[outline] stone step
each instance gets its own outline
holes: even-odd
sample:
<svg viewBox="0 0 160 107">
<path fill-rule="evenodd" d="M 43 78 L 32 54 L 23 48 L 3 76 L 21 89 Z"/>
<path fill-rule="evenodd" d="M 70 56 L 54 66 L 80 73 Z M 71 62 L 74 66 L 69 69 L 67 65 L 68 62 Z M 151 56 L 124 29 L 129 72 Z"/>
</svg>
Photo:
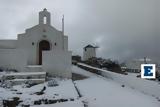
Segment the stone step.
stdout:
<svg viewBox="0 0 160 107">
<path fill-rule="evenodd" d="M 30 65 L 26 66 L 26 72 L 44 72 L 44 70 L 41 65 Z"/>
<path fill-rule="evenodd" d="M 16 73 L 9 73 L 4 75 L 5 78 L 14 79 L 41 79 L 46 78 L 46 72 L 20 72 Z"/>
</svg>

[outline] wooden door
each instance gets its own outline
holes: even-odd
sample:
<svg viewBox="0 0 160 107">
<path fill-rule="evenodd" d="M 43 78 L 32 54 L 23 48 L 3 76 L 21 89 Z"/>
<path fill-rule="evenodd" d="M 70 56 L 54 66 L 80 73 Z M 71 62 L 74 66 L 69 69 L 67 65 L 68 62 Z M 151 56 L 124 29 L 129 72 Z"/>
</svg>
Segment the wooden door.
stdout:
<svg viewBox="0 0 160 107">
<path fill-rule="evenodd" d="M 50 44 L 47 40 L 43 40 L 39 42 L 39 65 L 42 65 L 42 51 L 45 51 L 50 50 Z"/>
</svg>

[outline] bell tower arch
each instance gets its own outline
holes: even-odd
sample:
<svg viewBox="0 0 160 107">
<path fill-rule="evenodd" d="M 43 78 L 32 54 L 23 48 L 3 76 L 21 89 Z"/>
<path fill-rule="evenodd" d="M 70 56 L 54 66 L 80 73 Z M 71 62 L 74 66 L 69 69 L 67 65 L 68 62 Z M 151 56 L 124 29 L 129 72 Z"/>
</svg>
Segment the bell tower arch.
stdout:
<svg viewBox="0 0 160 107">
<path fill-rule="evenodd" d="M 51 19 L 50 21 L 51 17 L 50 19 L 51 16 L 49 12 L 48 12 L 46 8 L 44 8 L 43 11 L 39 12 L 39 24 L 45 24 L 50 25 L 51 23 Z"/>
</svg>

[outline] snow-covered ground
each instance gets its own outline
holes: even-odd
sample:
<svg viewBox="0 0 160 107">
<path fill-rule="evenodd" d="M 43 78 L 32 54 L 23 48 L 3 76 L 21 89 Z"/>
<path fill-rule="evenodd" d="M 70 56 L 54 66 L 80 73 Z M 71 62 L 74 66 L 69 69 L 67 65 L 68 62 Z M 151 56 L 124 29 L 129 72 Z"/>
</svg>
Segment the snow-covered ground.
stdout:
<svg viewBox="0 0 160 107">
<path fill-rule="evenodd" d="M 139 73 L 133 73 L 127 72 L 128 76 L 138 77 L 136 76 L 141 74 Z"/>
<path fill-rule="evenodd" d="M 24 104 L 27 105 L 31 105 L 31 106 L 35 107 L 39 106 L 38 107 L 40 106 L 38 105 L 33 106 L 34 105 L 34 101 L 43 100 L 41 99 L 56 100 L 61 99 L 65 99 L 69 100 L 60 104 L 55 103 L 54 107 L 64 107 L 64 105 L 67 105 L 71 107 L 75 107 L 75 103 L 77 107 L 82 107 L 83 103 L 77 100 L 78 96 L 77 91 L 76 92 L 73 82 L 72 84 L 72 80 L 68 79 L 63 80 L 59 79 L 54 79 L 57 81 L 58 85 L 59 86 L 48 87 L 47 83 L 48 82 L 44 83 L 30 87 L 31 88 L 24 88 L 23 85 L 19 85 L 13 86 L 13 88 L 12 89 L 8 89 L 0 88 L 0 98 L 3 99 L 9 99 L 15 97 L 19 97 L 23 102 L 18 105 L 20 106 Z M 44 87 L 45 85 L 46 89 L 44 90 L 44 94 L 40 95 L 37 95 L 36 93 L 41 91 Z M 49 104 L 45 106 L 46 107 L 50 107 Z M 44 107 L 44 105 L 42 103 L 42 107 Z M 70 100 L 71 98 L 72 100 L 72 101 Z"/>
<path fill-rule="evenodd" d="M 118 84 L 123 84 L 129 87 L 137 90 L 146 94 L 151 95 L 149 96 L 154 96 L 156 98 L 160 98 L 160 83 L 158 82 L 144 79 L 135 77 L 136 76 L 128 75 L 124 75 L 112 72 L 102 69 L 87 65 L 82 63 L 78 63 L 78 64 L 86 67 L 91 69 L 100 71 L 101 75 L 105 77 L 106 78 L 113 80 L 115 82 L 120 83 Z"/>
<path fill-rule="evenodd" d="M 119 84 L 117 84 L 112 81 L 105 82 L 107 81 L 105 80 L 100 78 L 92 77 L 94 78 L 85 79 L 87 80 L 76 81 L 76 85 L 80 91 L 80 92 L 84 98 L 88 103 L 88 106 L 91 107 L 107 107 L 105 106 L 114 107 L 159 107 L 160 105 L 160 104 L 157 100 L 152 97 L 146 95 L 135 90 L 125 87 L 121 87 L 121 85 Z"/>
<path fill-rule="evenodd" d="M 72 102 L 59 103 L 47 105 L 41 104 L 43 105 L 39 105 L 31 106 L 32 107 L 84 107 L 84 106 L 80 100 L 78 101 L 79 100 Z"/>
<path fill-rule="evenodd" d="M 87 77 L 80 80 L 73 81 L 70 79 L 64 79 L 54 78 L 54 82 L 55 80 L 59 86 L 48 86 L 48 82 L 43 83 L 38 85 L 35 85 L 29 88 L 23 87 L 25 86 L 24 84 L 20 85 L 13 86 L 13 88 L 9 89 L 4 88 L 0 87 L 0 102 L 5 99 L 10 99 L 14 97 L 18 97 L 22 101 L 19 105 L 18 107 L 21 107 L 22 104 L 29 105 L 32 107 L 85 107 L 160 107 L 160 96 L 158 97 L 152 96 L 144 93 L 135 88 L 130 87 L 125 84 L 122 84 L 122 82 L 117 82 L 116 76 L 121 74 L 115 74 L 117 75 L 110 78 L 107 78 L 91 73 L 80 68 L 76 66 L 73 66 L 72 69 L 73 73 L 79 74 L 84 76 Z M 49 104 L 45 104 L 44 99 L 51 100 L 58 100 L 63 99 L 68 101 L 61 102 L 57 101 L 56 102 L 56 103 Z M 40 105 L 34 105 L 35 101 L 40 101 L 38 100 L 43 100 Z M 38 93 L 43 90 L 44 89 L 43 93 Z M 129 75 L 128 78 L 132 77 L 134 77 Z M 141 79 L 135 78 L 136 79 L 140 80 Z"/>
<path fill-rule="evenodd" d="M 74 72 L 88 76 L 90 78 L 88 78 L 84 80 L 75 81 L 75 83 L 78 88 L 80 92 L 83 97 L 82 97 L 85 102 L 88 102 L 88 106 L 91 107 L 107 107 L 105 106 L 112 107 L 160 107 L 160 103 L 158 100 L 158 98 L 153 97 L 140 92 L 138 90 L 130 88 L 126 86 L 122 87 L 123 84 L 118 83 L 113 80 L 109 79 L 99 76 L 93 74 L 74 66 L 73 69 Z"/>
</svg>

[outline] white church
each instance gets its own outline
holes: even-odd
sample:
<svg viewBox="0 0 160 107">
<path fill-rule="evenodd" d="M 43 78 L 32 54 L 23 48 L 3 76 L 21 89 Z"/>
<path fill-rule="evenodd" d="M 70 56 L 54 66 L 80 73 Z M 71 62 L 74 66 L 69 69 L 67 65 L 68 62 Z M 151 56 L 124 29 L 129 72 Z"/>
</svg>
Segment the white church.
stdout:
<svg viewBox="0 0 160 107">
<path fill-rule="evenodd" d="M 51 14 L 46 10 L 48 9 L 44 9 L 44 10 L 39 12 L 39 24 L 36 25 L 31 28 L 25 30 L 25 33 L 19 34 L 18 33 L 17 40 L 0 40 L 0 68 L 7 69 L 13 69 L 18 71 L 19 72 L 34 72 L 36 71 L 41 72 L 46 72 L 50 76 L 54 76 L 66 78 L 71 78 L 71 51 L 68 51 L 68 37 L 64 34 L 64 30 L 60 31 L 55 28 L 51 25 Z"/>
</svg>

